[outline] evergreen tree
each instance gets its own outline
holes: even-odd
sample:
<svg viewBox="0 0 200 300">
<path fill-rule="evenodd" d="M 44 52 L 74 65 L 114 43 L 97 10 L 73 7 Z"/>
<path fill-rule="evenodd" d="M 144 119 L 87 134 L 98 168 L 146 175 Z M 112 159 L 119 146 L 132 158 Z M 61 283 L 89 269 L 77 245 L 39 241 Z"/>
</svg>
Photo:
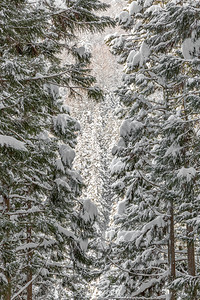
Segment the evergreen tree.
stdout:
<svg viewBox="0 0 200 300">
<path fill-rule="evenodd" d="M 94 251 L 90 251 L 90 255 L 85 253 L 88 248 L 94 232 L 93 224 L 97 215 L 96 206 L 89 200 L 77 200 L 81 193 L 82 179 L 72 166 L 75 153 L 76 135 L 79 129 L 79 124 L 70 115 L 59 94 L 59 86 L 65 86 L 72 94 L 76 94 L 81 88 L 87 91 L 89 96 L 97 99 L 102 96 L 102 92 L 92 86 L 96 79 L 90 75 L 88 67 L 90 55 L 86 52 L 85 48 L 78 45 L 77 35 L 81 30 L 92 31 L 103 31 L 105 27 L 113 25 L 112 19 L 105 17 L 98 17 L 95 12 L 106 10 L 107 5 L 97 1 L 61 1 L 60 5 L 55 1 L 40 1 L 32 3 L 25 0 L 4 1 L 0 3 L 1 17 L 0 60 L 1 68 L 1 92 L 0 115 L 1 119 L 0 136 L 0 153 L 1 157 L 0 176 L 1 203 L 0 250 L 1 261 L 0 268 L 1 297 L 6 300 L 19 298 L 36 299 L 62 299 L 86 297 L 86 287 L 88 279 L 93 277 L 95 272 L 91 272 L 89 266 L 94 260 L 95 256 Z M 61 64 L 60 54 L 63 50 L 67 50 L 69 54 L 69 63 Z"/>
<path fill-rule="evenodd" d="M 195 254 L 198 248 L 198 225 L 199 214 L 198 195 L 199 185 L 198 168 L 199 164 L 198 111 L 199 94 L 198 87 L 199 33 L 197 25 L 199 17 L 199 4 L 195 2 L 174 3 L 170 1 L 162 3 L 151 1 L 133 1 L 118 17 L 119 22 L 128 30 L 127 34 L 109 36 L 108 42 L 114 54 L 120 55 L 118 61 L 125 64 L 124 84 L 117 92 L 123 104 L 126 118 L 121 127 L 119 144 L 112 150 L 115 157 L 111 170 L 116 179 L 114 187 L 123 199 L 118 205 L 117 215 L 115 217 L 115 230 L 111 253 L 107 255 L 110 262 L 110 272 L 107 273 L 109 292 L 113 296 L 140 297 L 140 299 L 179 299 L 198 299 L 198 279 L 196 275 Z"/>
</svg>

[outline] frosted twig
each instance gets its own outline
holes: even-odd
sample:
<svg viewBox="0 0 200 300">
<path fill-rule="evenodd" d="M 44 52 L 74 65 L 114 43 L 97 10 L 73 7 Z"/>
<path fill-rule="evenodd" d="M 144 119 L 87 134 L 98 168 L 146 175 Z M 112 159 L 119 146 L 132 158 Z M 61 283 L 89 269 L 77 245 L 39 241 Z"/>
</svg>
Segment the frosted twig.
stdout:
<svg viewBox="0 0 200 300">
<path fill-rule="evenodd" d="M 146 277 L 159 276 L 163 275 L 163 273 L 153 274 L 147 274 L 135 273 L 126 269 L 123 268 L 114 262 L 108 257 L 109 260 L 118 268 L 123 271 L 136 276 L 142 276 Z"/>
</svg>

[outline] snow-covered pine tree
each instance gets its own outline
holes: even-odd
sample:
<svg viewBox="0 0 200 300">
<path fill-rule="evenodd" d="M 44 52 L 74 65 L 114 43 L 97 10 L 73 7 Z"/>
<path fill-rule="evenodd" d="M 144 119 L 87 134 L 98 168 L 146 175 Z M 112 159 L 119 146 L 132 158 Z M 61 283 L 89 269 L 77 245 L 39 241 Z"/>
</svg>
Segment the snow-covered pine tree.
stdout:
<svg viewBox="0 0 200 300">
<path fill-rule="evenodd" d="M 122 124 L 120 130 L 120 139 L 117 146 L 113 148 L 113 153 L 116 157 L 111 166 L 111 174 L 115 176 L 116 180 L 113 187 L 119 195 L 120 202 L 117 205 L 117 209 L 114 219 L 114 227 L 115 235 L 111 230 L 111 235 L 114 235 L 111 253 L 108 256 L 108 263 L 110 259 L 111 270 L 106 277 L 111 279 L 108 283 L 107 293 L 114 297 L 118 296 L 135 297 L 139 296 L 148 297 L 155 297 L 155 299 L 162 299 L 168 275 L 167 256 L 166 231 L 168 226 L 167 222 L 166 209 L 156 196 L 159 186 L 151 181 L 151 174 L 153 157 L 152 151 L 156 144 L 160 129 L 159 124 L 162 119 L 159 110 L 155 109 L 159 104 L 154 102 L 149 95 L 157 90 L 150 82 L 144 82 L 144 76 L 141 70 L 146 63 L 150 54 L 150 50 L 145 40 L 145 31 L 136 31 L 132 34 L 124 34 L 118 37 L 116 35 L 108 37 L 108 41 L 114 54 L 120 55 L 119 62 L 126 62 L 125 69 L 125 73 L 123 78 L 124 84 L 117 92 L 123 106 L 123 110 L 120 114 L 126 114 L 126 118 Z M 129 19 L 124 19 L 129 12 L 125 11 L 119 14 L 119 22 L 128 22 L 130 26 Z M 138 39 L 141 41 L 138 46 Z M 142 19 L 141 14 L 138 19 Z"/>
<path fill-rule="evenodd" d="M 159 13 L 154 14 L 152 20 L 147 26 L 149 32 L 153 32 L 155 35 L 149 39 L 149 43 L 152 47 L 152 52 L 155 51 L 159 54 L 159 62 L 155 73 L 160 74 L 165 78 L 165 99 L 166 112 L 165 121 L 163 124 L 155 162 L 156 176 L 160 182 L 164 182 L 165 186 L 170 193 L 174 203 L 176 242 L 176 250 L 179 244 L 181 257 L 176 254 L 176 279 L 172 285 L 177 291 L 177 297 L 179 296 L 183 299 L 199 299 L 197 293 L 199 282 L 196 276 L 197 265 L 195 265 L 195 251 L 197 255 L 199 245 L 198 232 L 199 206 L 198 202 L 199 178 L 198 172 L 199 162 L 199 156 L 198 152 L 199 144 L 198 124 L 199 106 L 199 73 L 198 69 L 199 59 L 199 35 L 200 33 L 196 24 L 199 22 L 199 4 L 196 2 L 185 1 L 185 3 L 174 4 L 169 2 Z M 183 265 L 180 261 L 184 261 Z M 166 30 L 166 23 L 168 30 Z"/>
<path fill-rule="evenodd" d="M 120 13 L 118 19 L 128 31 L 133 25 L 132 31 L 120 36 L 114 35 L 109 37 L 108 41 L 114 54 L 120 55 L 119 62 L 125 64 L 124 86 L 117 90 L 123 104 L 128 107 L 126 119 L 122 125 L 120 133 L 122 137 L 114 151 L 116 157 L 113 162 L 112 173 L 117 174 L 116 189 L 122 193 L 124 200 L 118 204 L 118 216 L 115 221 L 115 246 L 110 254 L 113 259 L 111 265 L 119 269 L 114 275 L 108 273 L 111 279 L 108 283 L 111 291 L 116 297 L 116 287 L 121 284 L 118 296 L 141 297 L 152 299 L 179 299 L 198 299 L 198 278 L 195 274 L 195 254 L 198 250 L 198 226 L 199 214 L 198 195 L 199 185 L 198 170 L 199 162 L 198 113 L 199 92 L 198 87 L 199 33 L 197 24 L 199 17 L 199 3 L 186 1 L 176 4 L 170 1 L 164 4 L 157 1 L 155 6 L 152 1 L 133 1 L 126 10 Z M 141 109 L 137 99 L 142 99 L 141 103 L 147 103 L 147 109 Z M 162 283 L 162 279 L 168 278 L 168 285 Z M 149 271 L 148 278 L 143 277 L 144 273 Z M 153 266 L 157 268 L 157 273 L 153 270 Z M 131 160 L 126 154 L 130 152 Z M 164 296 L 168 288 L 169 294 Z M 128 138 L 124 138 L 124 132 Z"/>
<path fill-rule="evenodd" d="M 92 86 L 96 79 L 91 76 L 88 68 L 89 56 L 84 47 L 79 47 L 77 38 L 77 34 L 82 30 L 91 31 L 103 31 L 104 27 L 113 25 L 111 18 L 98 16 L 94 13 L 105 10 L 107 6 L 99 1 L 38 1 L 34 2 L 19 0 L 9 2 L 4 0 L 0 2 L 1 18 L 0 58 L 1 72 L 1 92 L 0 115 L 1 119 L 0 138 L 0 153 L 1 157 L 0 176 L 1 203 L 0 250 L 1 261 L 0 265 L 1 297 L 7 300 L 21 298 L 36 299 L 64 299 L 68 298 L 80 299 L 86 291 L 86 282 L 92 274 L 87 267 L 95 257 L 93 251 L 89 258 L 85 253 L 90 239 L 94 230 L 92 226 L 96 217 L 96 208 L 90 200 L 77 201 L 81 191 L 82 181 L 78 173 L 74 170 L 72 165 L 75 154 L 76 133 L 79 129 L 79 125 L 70 115 L 64 106 L 59 94 L 59 87 L 64 86 L 69 89 L 71 93 L 77 93 L 81 88 L 87 91 L 89 97 L 99 98 L 102 92 Z M 63 65 L 59 56 L 62 50 L 67 50 L 72 57 Z"/>
</svg>

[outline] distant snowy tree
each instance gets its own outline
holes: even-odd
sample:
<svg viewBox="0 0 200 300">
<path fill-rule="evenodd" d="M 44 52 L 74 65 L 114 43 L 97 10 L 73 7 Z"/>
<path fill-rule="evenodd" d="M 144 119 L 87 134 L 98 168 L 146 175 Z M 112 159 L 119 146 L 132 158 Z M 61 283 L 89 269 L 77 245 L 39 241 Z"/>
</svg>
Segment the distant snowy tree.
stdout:
<svg viewBox="0 0 200 300">
<path fill-rule="evenodd" d="M 82 31 L 94 32 L 98 31 L 102 32 L 106 26 L 113 26 L 113 21 L 108 17 L 98 17 L 95 12 L 106 10 L 107 5 L 97 1 L 52 1 L 33 1 L 19 0 L 9 1 L 3 0 L 0 4 L 1 16 L 0 20 L 1 34 L 0 41 L 1 91 L 0 116 L 1 120 L 0 133 L 0 240 L 0 297 L 5 300 L 21 298 L 22 299 L 75 299 L 86 298 L 87 282 L 95 273 L 89 267 L 95 259 L 95 251 L 90 249 L 90 255 L 86 253 L 95 230 L 93 226 L 97 213 L 96 206 L 89 200 L 77 200 L 81 192 L 82 180 L 78 172 L 73 169 L 73 162 L 75 155 L 76 136 L 80 128 L 78 122 L 71 117 L 60 96 L 59 91 L 60 86 L 67 88 L 71 94 L 79 93 L 81 89 L 88 92 L 88 96 L 98 99 L 103 95 L 100 90 L 92 86 L 95 81 L 88 68 L 90 60 L 90 55 L 84 47 L 78 45 L 77 34 Z M 68 51 L 70 59 L 62 65 L 60 57 L 63 50 Z"/>
</svg>

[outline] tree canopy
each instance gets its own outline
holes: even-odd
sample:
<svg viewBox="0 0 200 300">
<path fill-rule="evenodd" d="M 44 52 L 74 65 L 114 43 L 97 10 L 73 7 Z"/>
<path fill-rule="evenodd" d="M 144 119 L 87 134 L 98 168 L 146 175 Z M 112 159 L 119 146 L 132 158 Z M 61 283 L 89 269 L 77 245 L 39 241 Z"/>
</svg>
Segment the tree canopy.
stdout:
<svg viewBox="0 0 200 300">
<path fill-rule="evenodd" d="M 102 32 L 105 27 L 115 25 L 111 18 L 97 15 L 97 13 L 105 10 L 107 5 L 97 0 L 87 1 L 35 1 L 17 0 L 9 1 L 3 0 L 0 4 L 1 17 L 0 24 L 1 32 L 0 43 L 1 91 L 0 116 L 1 120 L 0 133 L 0 208 L 1 212 L 0 221 L 0 254 L 1 258 L 0 273 L 1 294 L 2 299 L 16 299 L 20 297 L 30 299 L 55 299 L 73 299 L 87 298 L 87 281 L 94 277 L 95 271 L 90 270 L 89 266 L 95 262 L 95 250 L 87 254 L 95 229 L 93 225 L 97 215 L 96 205 L 87 199 L 80 200 L 82 179 L 77 171 L 73 169 L 73 162 L 75 155 L 76 136 L 80 128 L 79 123 L 70 116 L 69 110 L 60 94 L 60 87 L 67 88 L 71 95 L 86 91 L 89 97 L 97 99 L 102 98 L 102 91 L 94 86 L 95 78 L 91 76 L 89 66 L 91 54 L 79 43 L 78 34 L 83 31 L 94 32 Z M 61 56 L 62 51 L 67 51 L 68 55 L 66 61 L 62 62 Z"/>
</svg>

